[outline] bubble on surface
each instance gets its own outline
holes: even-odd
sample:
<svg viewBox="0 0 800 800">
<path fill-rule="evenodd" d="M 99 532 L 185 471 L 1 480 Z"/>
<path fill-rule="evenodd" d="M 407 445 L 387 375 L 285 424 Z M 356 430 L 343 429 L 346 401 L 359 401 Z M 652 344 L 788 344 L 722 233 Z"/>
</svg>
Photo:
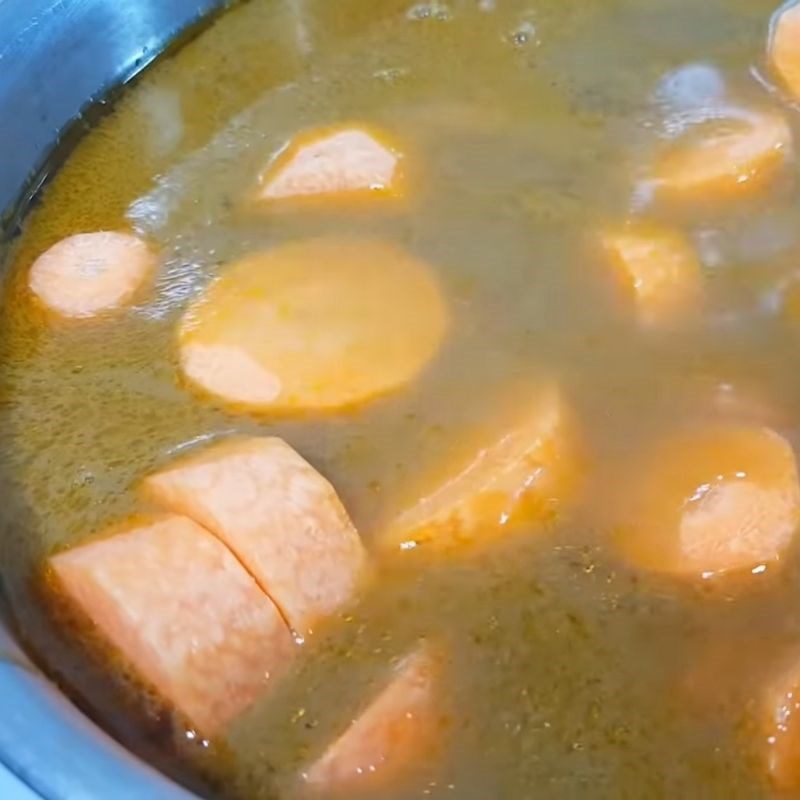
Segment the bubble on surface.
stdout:
<svg viewBox="0 0 800 800">
<path fill-rule="evenodd" d="M 535 45 L 539 44 L 536 24 L 529 20 L 523 20 L 520 24 L 511 31 L 508 36 L 510 43 L 516 47 L 524 47 L 530 45 Z"/>
<path fill-rule="evenodd" d="M 448 21 L 452 18 L 453 14 L 449 5 L 441 2 L 424 2 L 413 5 L 407 12 L 407 18 L 411 20 L 425 20 Z"/>
<path fill-rule="evenodd" d="M 716 105 L 724 101 L 727 90 L 725 79 L 720 70 L 711 64 L 699 62 L 681 66 L 666 73 L 656 89 L 655 96 L 656 102 L 667 108 L 678 110 L 695 109 L 710 105 Z"/>
</svg>

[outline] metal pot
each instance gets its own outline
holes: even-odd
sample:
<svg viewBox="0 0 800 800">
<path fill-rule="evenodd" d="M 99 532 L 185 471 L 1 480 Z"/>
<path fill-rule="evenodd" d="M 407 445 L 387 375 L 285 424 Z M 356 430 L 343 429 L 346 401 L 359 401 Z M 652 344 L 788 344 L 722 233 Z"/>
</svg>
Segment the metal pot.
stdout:
<svg viewBox="0 0 800 800">
<path fill-rule="evenodd" d="M 225 5 L 228 0 L 0 0 L 0 215 L 0 219 L 10 219 L 9 213 L 36 185 L 38 175 L 67 125 L 113 87 L 130 79 L 156 57 L 174 37 L 207 14 Z M 32 665 L 0 622 L 0 799 L 9 800 L 190 800 L 195 797 L 135 758 L 79 713 Z"/>
</svg>

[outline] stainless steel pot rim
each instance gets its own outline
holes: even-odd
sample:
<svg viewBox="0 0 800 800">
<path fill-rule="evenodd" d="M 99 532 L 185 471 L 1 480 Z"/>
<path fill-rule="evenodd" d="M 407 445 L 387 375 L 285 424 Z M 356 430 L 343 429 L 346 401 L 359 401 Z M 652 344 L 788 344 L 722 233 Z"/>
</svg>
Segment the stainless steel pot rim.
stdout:
<svg viewBox="0 0 800 800">
<path fill-rule="evenodd" d="M 0 159 L 0 219 L 11 219 L 8 213 L 35 187 L 44 164 L 65 130 L 94 102 L 144 68 L 182 31 L 232 0 L 1 0 L 0 5 L 0 109 L 4 114 L 0 132 L 0 152 L 14 156 Z M 0 798 L 10 800 L 199 800 L 194 796 L 133 756 L 85 717 L 34 667 L 15 642 L 12 633 L 0 622 Z M 11 233 L 6 222 L 2 238 Z"/>
<path fill-rule="evenodd" d="M 194 796 L 136 759 L 79 713 L 28 660 L 5 631 L 0 636 L 0 644 L 4 657 L 0 665 L 0 692 L 4 706 L 0 728 L 0 762 L 22 785 L 18 790 L 19 800 L 23 799 L 25 790 L 48 800 L 84 799 L 89 800 L 156 800 L 197 800 Z M 16 796 L 3 794 L 4 800 L 18 800 Z"/>
</svg>

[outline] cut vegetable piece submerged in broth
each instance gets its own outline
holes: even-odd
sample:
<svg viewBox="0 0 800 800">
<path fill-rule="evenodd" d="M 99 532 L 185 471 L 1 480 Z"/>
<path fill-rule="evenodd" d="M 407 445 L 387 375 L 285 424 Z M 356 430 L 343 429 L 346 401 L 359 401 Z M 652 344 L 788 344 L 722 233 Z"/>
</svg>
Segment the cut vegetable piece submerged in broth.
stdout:
<svg viewBox="0 0 800 800">
<path fill-rule="evenodd" d="M 388 549 L 452 552 L 481 548 L 514 525 L 551 521 L 562 507 L 569 503 L 577 487 L 581 467 L 577 437 L 571 413 L 561 391 L 554 385 L 537 390 L 522 390 L 513 399 L 516 406 L 509 414 L 507 402 L 498 404 L 498 416 L 507 423 L 496 438 L 473 437 L 478 441 L 463 464 L 445 465 L 443 478 L 437 478 L 432 488 L 423 490 L 421 499 L 391 522 L 386 533 L 381 535 L 381 545 Z"/>
<path fill-rule="evenodd" d="M 792 134 L 788 123 L 782 113 L 729 109 L 695 125 L 660 156 L 654 171 L 654 182 L 657 191 L 669 199 L 699 202 L 713 202 L 737 197 L 766 189 L 785 165 L 792 151 Z"/>
<path fill-rule="evenodd" d="M 226 441 L 171 465 L 144 480 L 144 494 L 170 511 L 182 513 L 205 526 L 226 543 L 280 608 L 293 629 L 302 636 L 311 633 L 317 622 L 353 601 L 368 572 L 367 557 L 358 534 L 331 485 L 282 440 L 271 438 Z"/>
<path fill-rule="evenodd" d="M 117 309 L 129 303 L 154 271 L 156 257 L 145 242 L 129 234 L 106 232 L 73 235 L 56 244 L 39 257 L 30 268 L 29 286 L 32 293 L 48 312 L 64 318 L 88 318 Z"/>
<path fill-rule="evenodd" d="M 447 718 L 442 708 L 441 667 L 431 646 L 422 646 L 399 664 L 388 684 L 316 762 L 303 772 L 301 780 L 318 796 L 389 786 L 418 769 L 420 761 L 430 760 L 434 754 L 442 751 Z"/>
<path fill-rule="evenodd" d="M 179 346 L 182 371 L 190 382 L 235 408 L 259 411 L 316 411 L 356 405 L 399 388 L 413 380 L 436 355 L 447 329 L 448 313 L 433 271 L 395 246 L 371 241 L 327 239 L 289 245 L 245 258 L 229 267 L 187 312 L 180 326 Z"/>
<path fill-rule="evenodd" d="M 785 4 L 780 10 L 776 11 L 772 24 L 769 58 L 771 66 L 783 89 L 787 91 L 793 100 L 797 101 L 800 97 L 800 55 L 797 44 L 800 34 L 800 4 L 791 2 Z"/>
<path fill-rule="evenodd" d="M 169 516 L 150 522 L 135 522 L 96 541 L 54 557 L 50 564 L 57 586 L 122 654 L 146 682 L 154 686 L 167 706 L 173 707 L 207 738 L 215 736 L 285 672 L 295 649 L 289 631 L 277 610 L 232 555 L 206 531 L 185 517 Z"/>
<path fill-rule="evenodd" d="M 236 800 L 312 797 L 604 800 L 660 797 L 758 800 L 800 792 L 794 701 L 800 629 L 797 328 L 792 319 L 800 253 L 795 62 L 800 63 L 796 7 L 767 0 L 524 0 L 444 3 L 252 0 L 241 3 L 142 79 L 66 160 L 10 249 L 0 324 L 0 485 L 3 489 L 0 566 L 18 628 L 43 665 L 126 744 L 185 777 L 210 776 L 207 796 Z M 710 648 L 725 654 L 731 641 L 758 652 L 751 662 L 726 654 L 696 705 L 685 690 Z M 155 695 L 141 720 L 127 713 Z"/>
<path fill-rule="evenodd" d="M 346 199 L 398 197 L 403 194 L 403 176 L 401 172 L 401 155 L 367 130 L 357 127 L 348 127 L 338 130 L 310 132 L 287 145 L 261 177 L 258 200 L 273 201 L 306 198 L 328 199 L 331 203 L 340 203 Z"/>
<path fill-rule="evenodd" d="M 633 562 L 649 569 L 698 579 L 741 570 L 764 571 L 784 556 L 800 523 L 800 486 L 795 455 L 788 442 L 768 428 L 709 425 L 703 429 L 679 433 L 656 448 L 647 461 L 632 470 L 624 501 L 629 507 L 620 509 L 621 527 L 618 545 Z"/>
<path fill-rule="evenodd" d="M 696 318 L 701 307 L 703 293 L 701 267 L 693 246 L 681 231 L 647 224 L 641 224 L 610 231 L 602 236 L 602 243 L 608 254 L 610 264 L 617 274 L 623 293 L 632 296 L 637 316 L 645 326 L 669 325 Z"/>
</svg>

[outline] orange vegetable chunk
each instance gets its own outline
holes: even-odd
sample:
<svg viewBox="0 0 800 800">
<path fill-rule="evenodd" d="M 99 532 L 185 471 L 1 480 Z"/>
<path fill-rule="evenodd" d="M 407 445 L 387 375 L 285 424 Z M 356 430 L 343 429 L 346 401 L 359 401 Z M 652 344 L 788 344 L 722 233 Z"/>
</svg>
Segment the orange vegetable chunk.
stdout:
<svg viewBox="0 0 800 800">
<path fill-rule="evenodd" d="M 238 410 L 265 411 L 331 410 L 362 403 L 403 386 L 417 376 L 438 351 L 448 325 L 448 313 L 440 289 L 429 267 L 394 246 L 373 241 L 323 239 L 281 247 L 248 257 L 230 266 L 187 311 L 179 331 L 180 362 L 184 375 L 192 384 Z"/>
<path fill-rule="evenodd" d="M 800 492 L 795 455 L 789 443 L 772 430 L 757 426 L 725 424 L 684 431 L 658 446 L 643 465 L 638 465 L 625 494 L 624 524 L 618 529 L 617 542 L 623 554 L 634 564 L 650 570 L 682 576 L 701 578 L 737 571 L 750 570 L 762 571 L 767 564 L 778 562 L 794 537 L 800 518 Z"/>
<path fill-rule="evenodd" d="M 778 112 L 732 109 L 724 116 L 697 124 L 664 153 L 657 164 L 654 176 L 657 190 L 662 194 L 680 200 L 733 198 L 764 188 L 785 165 L 792 150 L 792 134 L 786 119 Z"/>
<path fill-rule="evenodd" d="M 437 696 L 439 664 L 429 648 L 423 646 L 400 664 L 390 682 L 361 714 L 302 776 L 306 784 L 323 794 L 345 790 L 373 791 L 396 783 L 423 761 L 428 760 L 439 750 L 446 721 Z"/>
<path fill-rule="evenodd" d="M 447 464 L 443 476 L 439 477 L 433 490 L 396 517 L 381 538 L 380 545 L 385 549 L 450 551 L 478 546 L 494 540 L 512 524 L 522 520 L 550 518 L 574 490 L 579 466 L 571 416 L 560 390 L 553 385 L 542 392 L 528 394 L 512 415 L 503 415 L 504 425 L 498 437 L 477 442 L 470 458 L 464 464 Z"/>
<path fill-rule="evenodd" d="M 61 589 L 85 613 L 104 636 L 160 695 L 206 736 L 213 736 L 254 702 L 285 669 L 292 656 L 294 645 L 288 629 L 276 608 L 223 544 L 193 521 L 179 516 L 166 516 L 153 521 L 136 523 L 128 529 L 52 557 L 49 564 Z"/>
<path fill-rule="evenodd" d="M 46 309 L 56 315 L 66 318 L 84 319 L 117 309 L 129 303 L 154 270 L 156 259 L 154 253 L 144 241 L 133 235 L 115 232 L 97 232 L 71 236 L 55 244 L 36 260 L 30 270 L 28 282 L 30 290 Z"/>
<path fill-rule="evenodd" d="M 353 598 L 367 572 L 367 556 L 360 538 L 331 484 L 282 440 L 275 438 L 234 439 L 222 442 L 175 463 L 144 480 L 144 494 L 171 511 L 188 516 L 213 532 L 231 549 L 278 606 L 293 629 L 301 635 L 309 634 L 318 620 L 333 613 Z"/>
<path fill-rule="evenodd" d="M 768 775 L 777 789 L 788 791 L 800 789 L 800 654 L 795 654 L 774 673 L 766 684 L 761 697 L 759 726 L 758 730 L 762 733 L 765 746 L 765 758 Z"/>
<path fill-rule="evenodd" d="M 702 299 L 701 265 L 693 247 L 686 236 L 677 230 L 656 225 L 638 224 L 620 230 L 607 232 L 602 239 L 604 247 L 623 287 L 633 298 L 639 319 L 644 325 L 655 326 L 686 318 L 699 309 Z"/>
<path fill-rule="evenodd" d="M 748 626 L 732 637 L 720 632 L 708 642 L 674 688 L 678 705 L 687 706 L 704 718 L 717 720 L 723 717 L 744 716 L 746 723 L 742 728 L 750 738 L 750 748 L 775 788 L 781 792 L 794 792 L 793 798 L 800 789 L 800 652 L 795 644 L 787 647 L 785 630 L 775 630 L 770 624 L 756 627 Z"/>
<path fill-rule="evenodd" d="M 340 201 L 343 197 L 358 198 L 384 198 L 402 196 L 404 189 L 400 153 L 381 141 L 384 137 L 359 126 L 309 131 L 299 136 L 280 154 L 261 177 L 258 196 L 260 200 L 271 201 L 304 198 L 325 198 Z"/>
<path fill-rule="evenodd" d="M 770 66 L 785 87 L 795 100 L 800 100 L 800 4 L 794 3 L 782 7 L 777 11 L 773 19 L 769 53 Z"/>
</svg>

